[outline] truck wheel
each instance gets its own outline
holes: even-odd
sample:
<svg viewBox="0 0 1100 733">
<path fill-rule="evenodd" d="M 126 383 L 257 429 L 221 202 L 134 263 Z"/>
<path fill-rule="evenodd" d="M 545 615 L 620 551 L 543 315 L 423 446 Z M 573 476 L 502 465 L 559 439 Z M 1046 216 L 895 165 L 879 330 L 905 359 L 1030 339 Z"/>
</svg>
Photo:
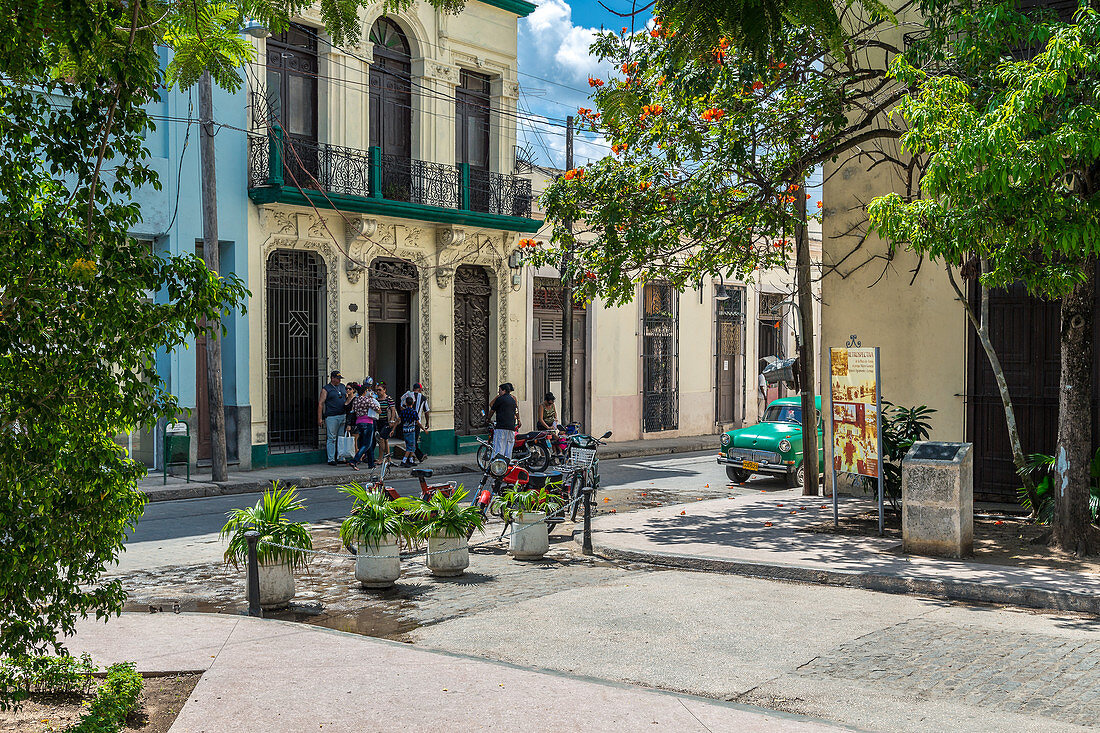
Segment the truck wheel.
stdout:
<svg viewBox="0 0 1100 733">
<path fill-rule="evenodd" d="M 804 464 L 800 462 L 795 472 L 786 474 L 786 483 L 789 488 L 797 488 L 803 486 L 805 481 L 804 474 Z"/>
<path fill-rule="evenodd" d="M 744 470 L 735 468 L 731 466 L 726 466 L 726 473 L 728 478 L 731 482 L 740 484 L 747 482 L 751 475 L 749 472 Z"/>
</svg>

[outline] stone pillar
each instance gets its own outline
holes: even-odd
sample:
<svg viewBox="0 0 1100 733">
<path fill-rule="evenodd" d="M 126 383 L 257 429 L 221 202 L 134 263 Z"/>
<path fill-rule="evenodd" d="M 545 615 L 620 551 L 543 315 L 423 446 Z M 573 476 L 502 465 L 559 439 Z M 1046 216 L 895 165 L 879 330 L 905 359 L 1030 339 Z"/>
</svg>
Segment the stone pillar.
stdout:
<svg viewBox="0 0 1100 733">
<path fill-rule="evenodd" d="M 973 456 L 972 443 L 916 442 L 907 454 L 902 465 L 902 519 L 903 551 L 907 553 L 959 558 L 973 553 Z"/>
</svg>

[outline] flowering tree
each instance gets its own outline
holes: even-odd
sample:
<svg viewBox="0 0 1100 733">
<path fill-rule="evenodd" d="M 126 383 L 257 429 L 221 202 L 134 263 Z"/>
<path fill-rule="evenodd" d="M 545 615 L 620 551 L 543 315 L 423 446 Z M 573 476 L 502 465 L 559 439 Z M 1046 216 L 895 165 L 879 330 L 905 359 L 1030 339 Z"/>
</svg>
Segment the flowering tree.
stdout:
<svg viewBox="0 0 1100 733">
<path fill-rule="evenodd" d="M 717 275 L 751 281 L 759 270 L 788 265 L 796 243 L 803 243 L 797 264 L 799 300 L 803 315 L 812 313 L 806 221 L 807 199 L 804 182 L 817 165 L 884 138 L 897 138 L 898 131 L 882 126 L 880 117 L 902 94 L 885 82 L 886 66 L 860 67 L 857 54 L 829 55 L 829 39 L 805 28 L 786 28 L 780 51 L 762 60 L 754 50 L 724 38 L 703 55 L 687 59 L 669 43 L 676 33 L 658 23 L 644 33 L 603 33 L 592 49 L 620 69 L 622 76 L 610 80 L 590 78 L 596 108 L 578 110 L 584 124 L 610 141 L 612 154 L 584 168 L 568 171 L 542 195 L 548 220 L 584 222 L 576 234 L 566 227 L 554 227 L 552 248 L 537 255 L 538 262 L 556 263 L 566 249 L 573 255 L 564 262 L 582 297 L 601 297 L 614 305 L 631 301 L 639 283 L 659 278 L 682 290 Z M 802 362 L 804 415 L 814 414 L 812 355 Z M 805 441 L 806 485 L 816 491 L 816 447 Z M 874 42 L 878 22 L 868 21 L 849 42 L 854 48 Z M 802 340 L 812 346 L 812 318 L 803 318 Z M 822 201 L 810 206 L 815 215 Z"/>
<path fill-rule="evenodd" d="M 923 183 L 923 196 L 909 201 L 895 193 L 875 200 L 870 207 L 871 222 L 888 238 L 953 267 L 980 260 L 981 282 L 991 288 L 1022 282 L 1033 295 L 1061 300 L 1061 380 L 1055 475 L 1054 542 L 1064 549 L 1081 555 L 1100 551 L 1100 536 L 1090 525 L 1089 492 L 1092 451 L 1092 344 L 1095 279 L 1100 240 L 1100 13 L 1083 5 L 1073 24 L 1017 13 L 1010 5 L 974 3 L 942 10 L 951 41 L 925 58 L 923 65 L 915 57 L 900 58 L 893 73 L 914 90 L 899 107 L 909 129 L 902 141 L 907 149 L 930 157 Z M 975 58 L 991 62 L 975 65 Z"/>
</svg>

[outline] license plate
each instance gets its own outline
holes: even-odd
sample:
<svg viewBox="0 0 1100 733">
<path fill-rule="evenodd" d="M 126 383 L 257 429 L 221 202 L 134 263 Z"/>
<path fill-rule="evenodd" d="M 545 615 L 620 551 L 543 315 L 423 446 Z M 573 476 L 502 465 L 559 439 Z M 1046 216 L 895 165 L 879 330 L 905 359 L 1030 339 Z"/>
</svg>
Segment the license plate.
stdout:
<svg viewBox="0 0 1100 733">
<path fill-rule="evenodd" d="M 759 464 L 753 461 L 749 461 L 745 460 L 747 461 L 743 461 L 743 469 L 749 471 L 757 471 L 759 468 Z"/>
</svg>

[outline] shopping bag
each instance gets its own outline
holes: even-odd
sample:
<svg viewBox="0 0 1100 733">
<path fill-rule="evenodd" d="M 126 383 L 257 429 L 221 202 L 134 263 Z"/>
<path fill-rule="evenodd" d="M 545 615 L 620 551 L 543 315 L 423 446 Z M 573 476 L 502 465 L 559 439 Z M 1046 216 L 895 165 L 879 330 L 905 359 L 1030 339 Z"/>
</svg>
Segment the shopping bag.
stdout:
<svg viewBox="0 0 1100 733">
<path fill-rule="evenodd" d="M 338 439 L 336 460 L 346 460 L 351 458 L 355 455 L 356 449 L 356 440 L 354 436 L 350 435 L 340 435 Z"/>
</svg>

